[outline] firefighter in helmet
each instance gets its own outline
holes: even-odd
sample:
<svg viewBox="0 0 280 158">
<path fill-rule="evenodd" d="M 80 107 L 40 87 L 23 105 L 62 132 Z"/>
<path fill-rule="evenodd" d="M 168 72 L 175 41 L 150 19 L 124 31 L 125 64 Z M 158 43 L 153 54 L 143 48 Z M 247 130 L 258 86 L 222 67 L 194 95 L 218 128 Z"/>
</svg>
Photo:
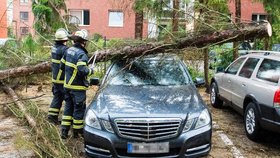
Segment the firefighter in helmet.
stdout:
<svg viewBox="0 0 280 158">
<path fill-rule="evenodd" d="M 62 117 L 61 130 L 61 138 L 65 139 L 68 138 L 68 133 L 72 124 L 74 138 L 77 138 L 78 136 L 83 134 L 83 123 L 84 123 L 83 119 L 86 107 L 86 91 L 89 85 L 87 78 L 88 76 L 93 74 L 93 68 L 88 68 L 88 53 L 85 47 L 88 40 L 88 32 L 85 30 L 81 30 L 75 32 L 70 38 L 74 41 L 74 45 L 68 49 L 66 54 L 62 60 L 60 69 L 65 69 L 65 78 L 64 82 L 65 94 L 65 106 L 64 113 Z"/>
<path fill-rule="evenodd" d="M 52 54 L 52 85 L 53 99 L 49 108 L 48 115 L 48 121 L 55 124 L 59 124 L 58 120 L 58 116 L 64 99 L 64 90 L 63 86 L 64 82 L 64 70 L 60 70 L 60 61 L 68 48 L 66 45 L 68 38 L 69 34 L 68 33 L 64 28 L 61 28 L 56 31 L 55 36 L 55 43 L 51 50 L 52 51 L 51 56 Z"/>
</svg>

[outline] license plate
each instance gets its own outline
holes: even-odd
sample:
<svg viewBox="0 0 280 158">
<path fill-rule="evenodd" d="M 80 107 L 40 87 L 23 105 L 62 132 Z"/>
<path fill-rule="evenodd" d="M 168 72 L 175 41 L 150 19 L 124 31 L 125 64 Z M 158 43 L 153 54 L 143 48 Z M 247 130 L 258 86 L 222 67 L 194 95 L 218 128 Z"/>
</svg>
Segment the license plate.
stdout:
<svg viewBox="0 0 280 158">
<path fill-rule="evenodd" d="M 127 143 L 127 152 L 130 153 L 140 153 L 138 154 L 144 153 L 142 154 L 147 153 L 168 153 L 169 151 L 169 142 L 165 142 L 161 143 Z"/>
</svg>

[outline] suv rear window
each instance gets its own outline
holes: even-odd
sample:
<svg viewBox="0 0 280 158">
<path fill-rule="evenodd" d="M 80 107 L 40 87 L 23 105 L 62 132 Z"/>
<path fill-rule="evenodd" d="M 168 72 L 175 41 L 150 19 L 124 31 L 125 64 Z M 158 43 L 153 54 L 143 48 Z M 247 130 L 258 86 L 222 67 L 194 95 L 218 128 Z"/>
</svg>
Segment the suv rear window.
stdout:
<svg viewBox="0 0 280 158">
<path fill-rule="evenodd" d="M 280 61 L 272 60 L 268 59 L 264 59 L 257 73 L 257 78 L 272 82 L 277 83 L 278 83 L 279 78 L 280 74 Z"/>
</svg>

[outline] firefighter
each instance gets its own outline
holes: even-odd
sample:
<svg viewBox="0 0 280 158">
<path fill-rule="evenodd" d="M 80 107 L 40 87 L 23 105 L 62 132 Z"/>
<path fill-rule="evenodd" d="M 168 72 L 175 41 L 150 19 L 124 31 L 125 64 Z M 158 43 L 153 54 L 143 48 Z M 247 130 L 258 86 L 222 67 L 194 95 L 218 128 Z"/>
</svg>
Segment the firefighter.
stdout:
<svg viewBox="0 0 280 158">
<path fill-rule="evenodd" d="M 63 86 L 64 82 L 64 71 L 60 69 L 60 61 L 68 48 L 66 44 L 68 40 L 68 33 L 65 29 L 61 28 L 56 31 L 55 36 L 55 44 L 52 48 L 52 84 L 53 100 L 52 100 L 48 113 L 48 121 L 55 124 L 59 124 L 58 118 L 59 114 L 64 98 L 64 90 Z"/>
<path fill-rule="evenodd" d="M 83 123 L 84 123 L 83 119 L 86 107 L 86 91 L 89 85 L 87 78 L 88 76 L 93 74 L 93 68 L 88 68 L 88 53 L 85 47 L 88 40 L 88 34 L 86 30 L 82 30 L 80 31 L 76 31 L 70 38 L 74 41 L 74 45 L 68 49 L 65 56 L 63 57 L 60 68 L 65 70 L 65 78 L 64 82 L 65 94 L 65 107 L 61 125 L 61 138 L 64 139 L 68 138 L 68 133 L 70 128 L 72 124 L 74 138 L 80 137 L 79 135 L 83 136 Z"/>
</svg>

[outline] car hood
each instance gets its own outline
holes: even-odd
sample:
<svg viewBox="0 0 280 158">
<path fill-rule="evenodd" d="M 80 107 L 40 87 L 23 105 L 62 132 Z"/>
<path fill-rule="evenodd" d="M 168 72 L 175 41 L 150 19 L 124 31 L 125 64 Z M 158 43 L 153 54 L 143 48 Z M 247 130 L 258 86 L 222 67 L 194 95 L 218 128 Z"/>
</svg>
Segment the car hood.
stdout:
<svg viewBox="0 0 280 158">
<path fill-rule="evenodd" d="M 183 120 L 190 113 L 199 111 L 205 108 L 202 99 L 198 94 L 196 88 L 192 85 L 185 85 L 183 86 L 108 86 L 98 95 L 96 99 L 93 103 L 93 108 L 98 116 L 105 119 L 109 118 L 132 117 L 181 117 Z"/>
</svg>

